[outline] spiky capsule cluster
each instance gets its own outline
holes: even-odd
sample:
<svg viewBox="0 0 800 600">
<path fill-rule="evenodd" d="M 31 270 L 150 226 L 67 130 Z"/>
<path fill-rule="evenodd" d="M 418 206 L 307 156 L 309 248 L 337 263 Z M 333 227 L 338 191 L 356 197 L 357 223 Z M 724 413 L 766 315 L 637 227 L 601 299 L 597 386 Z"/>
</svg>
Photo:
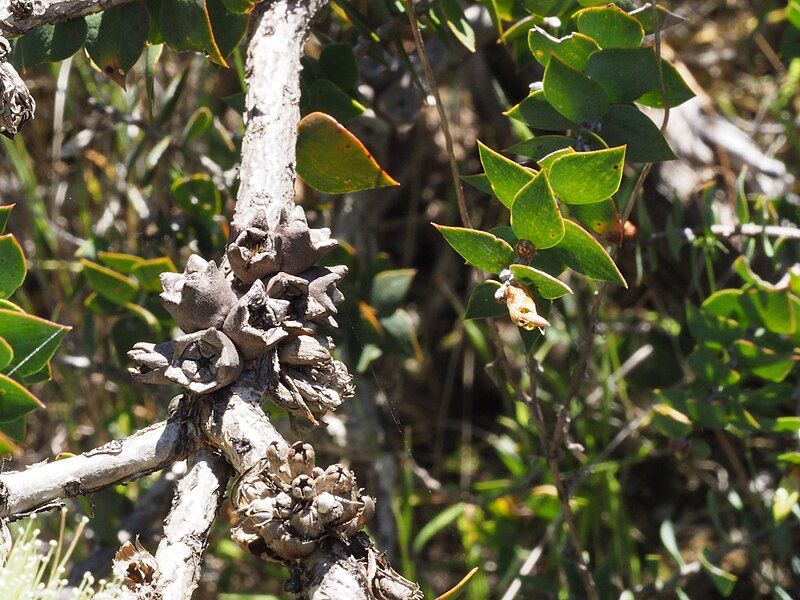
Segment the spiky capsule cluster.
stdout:
<svg viewBox="0 0 800 600">
<path fill-rule="evenodd" d="M 309 444 L 298 442 L 291 447 L 273 442 L 268 451 L 268 468 L 257 477 L 241 483 L 235 493 L 233 500 L 238 509 L 239 523 L 232 533 L 233 538 L 246 550 L 265 559 L 283 561 L 301 559 L 311 554 L 325 537 L 332 536 L 342 539 L 351 538 L 374 514 L 374 500 L 368 496 L 362 496 L 351 471 L 338 463 L 323 470 L 316 466 L 313 448 Z"/>
<path fill-rule="evenodd" d="M 254 227 L 244 228 L 227 248 L 227 260 L 220 266 L 193 254 L 183 274 L 163 273 L 161 279 L 164 291 L 160 296 L 163 304 L 186 334 L 163 344 L 137 344 L 129 354 L 134 363 L 130 371 L 133 377 L 147 383 L 178 384 L 193 394 L 206 394 L 235 383 L 244 370 L 252 371 L 246 381 L 256 381 L 260 391 L 288 410 L 294 422 L 303 420 L 316 424 L 325 413 L 338 407 L 344 398 L 352 394 L 351 377 L 344 365 L 331 357 L 332 341 L 316 332 L 315 326 L 335 326 L 336 305 L 344 299 L 335 285 L 347 271 L 346 267 L 315 267 L 317 261 L 336 244 L 328 229 L 309 229 L 302 206 L 285 210 L 277 227 L 269 231 Z"/>
</svg>

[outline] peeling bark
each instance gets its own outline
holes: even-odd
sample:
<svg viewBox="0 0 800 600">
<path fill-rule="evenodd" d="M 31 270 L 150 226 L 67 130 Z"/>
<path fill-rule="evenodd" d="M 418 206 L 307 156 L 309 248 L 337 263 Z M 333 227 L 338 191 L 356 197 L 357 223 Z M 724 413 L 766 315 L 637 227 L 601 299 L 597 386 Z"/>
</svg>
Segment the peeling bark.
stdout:
<svg viewBox="0 0 800 600">
<path fill-rule="evenodd" d="M 3 0 L 0 4 L 0 32 L 13 35 L 22 34 L 44 24 L 53 24 L 84 16 L 104 10 L 111 7 L 128 3 L 133 0 Z"/>
</svg>

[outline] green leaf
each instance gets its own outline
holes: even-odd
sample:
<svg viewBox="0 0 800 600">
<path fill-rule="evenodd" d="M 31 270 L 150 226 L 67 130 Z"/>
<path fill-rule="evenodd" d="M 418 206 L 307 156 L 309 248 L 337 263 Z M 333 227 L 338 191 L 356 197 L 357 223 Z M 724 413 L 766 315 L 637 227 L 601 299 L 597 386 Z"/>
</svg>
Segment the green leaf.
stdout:
<svg viewBox="0 0 800 600">
<path fill-rule="evenodd" d="M 727 347 L 736 340 L 744 336 L 746 332 L 746 328 L 735 321 L 725 317 L 721 317 L 690 305 L 686 309 L 688 329 L 697 342 L 713 343 L 721 347 Z"/>
<path fill-rule="evenodd" d="M 615 5 L 583 9 L 575 14 L 578 31 L 592 38 L 603 48 L 619 47 L 634 48 L 641 46 L 644 36 L 644 31 L 642 26 L 636 18 L 632 17 Z"/>
<path fill-rule="evenodd" d="M 26 267 L 24 254 L 19 244 L 11 234 L 0 236 L 0 298 L 7 298 L 11 296 L 15 290 L 19 288 L 24 281 L 26 273 Z"/>
<path fill-rule="evenodd" d="M 175 51 L 194 51 L 206 54 L 211 61 L 224 67 L 228 66 L 220 51 L 213 33 L 209 12 L 205 0 L 162 0 L 159 16 L 159 26 L 165 40 Z"/>
<path fill-rule="evenodd" d="M 653 16 L 653 9 L 650 2 L 628 13 L 628 14 L 638 20 L 643 28 L 645 35 L 653 34 L 656 21 Z M 661 5 L 657 5 L 658 19 L 662 31 L 684 22 L 685 18 L 669 11 Z"/>
<path fill-rule="evenodd" d="M 494 318 L 503 316 L 508 314 L 508 310 L 505 305 L 497 301 L 495 297 L 496 292 L 500 289 L 501 285 L 498 281 L 490 280 L 481 283 L 474 289 L 469 300 L 466 311 L 464 315 L 464 319 L 473 319 Z"/>
<path fill-rule="evenodd" d="M 389 186 L 400 185 L 381 168 L 360 141 L 334 119 L 327 115 L 317 112 L 308 115 L 301 120 L 298 126 L 297 155 L 297 172 L 304 181 L 313 188 L 329 194 L 339 194 Z"/>
<path fill-rule="evenodd" d="M 142 262 L 134 266 L 132 273 L 139 283 L 142 289 L 149 292 L 162 292 L 162 287 L 160 280 L 160 274 L 164 272 L 178 272 L 172 260 L 167 257 L 162 257 L 146 260 L 142 260 Z"/>
<path fill-rule="evenodd" d="M 570 287 L 561 281 L 549 274 L 529 266 L 517 264 L 511 264 L 510 269 L 516 280 L 536 289 L 537 292 L 545 299 L 552 300 L 573 293 Z"/>
<path fill-rule="evenodd" d="M 5 230 L 10 213 L 16 204 L 11 204 L 9 205 L 0 206 L 0 234 L 3 234 Z"/>
<path fill-rule="evenodd" d="M 229 10 L 223 0 L 205 0 L 214 40 L 222 57 L 228 57 L 243 39 L 247 28 L 248 20 L 248 15 Z"/>
<path fill-rule="evenodd" d="M 741 305 L 746 315 L 760 323 L 768 330 L 774 333 L 789 334 L 795 332 L 796 322 L 796 316 L 788 293 L 784 290 L 769 290 L 749 289 L 741 298 Z"/>
<path fill-rule="evenodd" d="M 71 328 L 35 316 L 6 309 L 0 309 L 0 334 L 13 349 L 13 359 L 5 369 L 5 374 L 23 377 L 35 373 L 45 367 L 59 345 L 62 338 Z"/>
<path fill-rule="evenodd" d="M 109 8 L 101 12 L 86 16 L 87 30 L 85 47 L 87 54 L 95 65 L 117 84 L 124 88 L 126 75 L 134 65 L 143 51 L 150 27 L 150 15 L 144 3 L 138 2 Z"/>
<path fill-rule="evenodd" d="M 793 451 L 780 454 L 776 457 L 778 461 L 790 463 L 791 464 L 800 465 L 800 452 Z"/>
<path fill-rule="evenodd" d="M 728 598 L 733 592 L 735 584 L 738 578 L 734 575 L 712 564 L 708 556 L 708 551 L 705 549 L 698 554 L 698 558 L 704 571 L 708 574 L 717 589 L 722 596 Z"/>
<path fill-rule="evenodd" d="M 0 337 L 0 371 L 4 370 L 11 362 L 13 358 L 13 349 L 11 346 L 4 338 Z"/>
<path fill-rule="evenodd" d="M 543 170 L 548 171 L 553 164 L 559 159 L 564 156 L 577 153 L 572 147 L 567 147 L 555 151 L 543 157 L 538 161 L 540 166 Z"/>
<path fill-rule="evenodd" d="M 348 123 L 356 119 L 365 111 L 365 107 L 333 82 L 327 79 L 317 79 L 310 86 L 304 87 L 301 108 L 304 113 L 320 112 L 329 115 L 341 123 Z"/>
<path fill-rule="evenodd" d="M 556 55 L 567 65 L 582 72 L 587 61 L 592 53 L 601 49 L 593 39 L 579 33 L 573 33 L 560 39 L 552 36 L 539 27 L 535 27 L 528 33 L 528 45 L 534 57 L 542 66 L 546 67 L 552 55 Z"/>
<path fill-rule="evenodd" d="M 792 353 L 780 353 L 770 348 L 758 345 L 748 340 L 738 339 L 733 344 L 734 354 L 739 365 L 744 369 L 749 369 L 755 376 L 765 380 L 778 383 L 784 380 L 791 372 L 795 365 L 795 359 Z"/>
<path fill-rule="evenodd" d="M 457 0 L 440 0 L 440 7 L 446 22 L 447 26 L 462 45 L 471 52 L 475 52 L 476 48 L 475 44 L 476 40 L 475 33 L 466 17 L 462 8 Z"/>
<path fill-rule="evenodd" d="M 602 50 L 593 54 L 586 63 L 585 73 L 602 86 L 610 101 L 616 103 L 624 103 L 631 102 L 660 86 L 659 72 L 655 54 L 652 47 L 642 47 L 640 48 L 611 48 Z"/>
<path fill-rule="evenodd" d="M 603 201 L 613 196 L 617 191 L 621 182 L 625 157 L 625 146 L 595 151 L 568 154 L 556 160 L 550 168 L 549 177 L 554 193 L 566 204 L 590 204 Z"/>
<path fill-rule="evenodd" d="M 117 304 L 106 299 L 95 292 L 92 292 L 86 299 L 84 302 L 84 306 L 93 313 L 99 316 L 108 316 L 119 315 L 124 312 L 124 305 Z"/>
<path fill-rule="evenodd" d="M 543 90 L 539 90 L 532 93 L 524 100 L 504 113 L 505 115 L 518 121 L 522 122 L 535 129 L 555 131 L 560 131 L 572 128 L 576 124 L 561 115 L 547 100 Z"/>
<path fill-rule="evenodd" d="M 582 73 L 566 65 L 558 57 L 553 56 L 545 70 L 543 83 L 544 87 L 543 91 L 548 102 L 563 116 L 573 122 L 584 122 L 597 120 L 608 110 L 608 98 L 600 85 Z"/>
<path fill-rule="evenodd" d="M 537 136 L 509 147 L 506 151 L 528 157 L 538 162 L 539 160 L 555 151 L 569 147 L 574 147 L 576 143 L 575 138 L 561 135 L 545 135 L 543 136 Z"/>
<path fill-rule="evenodd" d="M 680 74 L 675 66 L 665 59 L 661 59 L 662 73 L 666 93 L 670 108 L 673 108 L 693 98 L 695 94 L 688 85 Z M 644 94 L 636 100 L 643 105 L 659 108 L 664 108 L 660 84 L 657 82 L 655 89 Z"/>
<path fill-rule="evenodd" d="M 221 212 L 221 197 L 219 191 L 208 174 L 195 174 L 190 176 L 182 177 L 174 181 L 170 188 L 170 192 L 177 205 L 190 214 L 202 220 L 208 220 Z"/>
<path fill-rule="evenodd" d="M 21 385 L 12 379 L 4 375 L 0 375 L 0 422 L 8 422 L 16 420 L 24 416 L 37 408 L 45 407 L 37 398 Z"/>
<path fill-rule="evenodd" d="M 422 351 L 417 338 L 413 318 L 402 308 L 395 311 L 390 315 L 380 319 L 380 325 L 392 340 L 395 350 L 405 357 L 414 358 L 421 362 L 424 358 Z"/>
<path fill-rule="evenodd" d="M 439 532 L 446 528 L 464 512 L 466 506 L 463 502 L 459 502 L 442 511 L 422 527 L 413 542 L 412 547 L 414 552 L 418 553 L 422 551 L 430 540 Z"/>
<path fill-rule="evenodd" d="M 102 251 L 97 251 L 97 259 L 105 266 L 113 270 L 126 275 L 131 274 L 134 267 L 138 264 L 142 263 L 143 259 L 135 255 Z"/>
<path fill-rule="evenodd" d="M 652 420 L 654 425 L 662 435 L 673 438 L 678 437 L 684 437 L 690 434 L 692 430 L 692 424 L 690 420 L 686 415 L 666 404 L 661 403 L 652 406 L 651 411 Z"/>
<path fill-rule="evenodd" d="M 463 182 L 488 195 L 495 195 L 487 176 L 484 172 L 479 174 L 460 176 L 460 178 Z"/>
<path fill-rule="evenodd" d="M 679 567 L 684 568 L 686 564 L 680 552 L 676 539 L 673 523 L 669 520 L 665 520 L 661 525 L 660 530 L 660 536 L 662 543 L 666 549 L 679 566 Z"/>
<path fill-rule="evenodd" d="M 508 208 L 512 207 L 515 197 L 524 186 L 533 179 L 535 173 L 498 153 L 478 141 L 479 156 L 495 196 L 499 199 L 502 204 Z"/>
<path fill-rule="evenodd" d="M 208 107 L 199 107 L 189 119 L 184 128 L 181 138 L 181 143 L 185 144 L 202 136 L 207 131 L 213 120 L 213 115 Z"/>
<path fill-rule="evenodd" d="M 25 70 L 45 62 L 57 62 L 65 59 L 76 53 L 82 46 L 87 34 L 87 24 L 85 18 L 78 18 L 57 24 L 45 24 L 21 36 L 15 41 L 11 61 L 17 69 Z"/>
<path fill-rule="evenodd" d="M 626 152 L 627 160 L 633 162 L 659 162 L 672 160 L 676 158 L 663 135 L 653 121 L 634 106 L 620 104 L 616 104 L 611 106 L 603 117 L 600 134 L 610 146 L 626 146 Z"/>
<path fill-rule="evenodd" d="M 251 0 L 222 0 L 223 3 L 229 11 L 236 13 L 248 13 L 252 10 L 255 5 L 255 2 L 251 2 Z"/>
<path fill-rule="evenodd" d="M 556 248 L 565 264 L 575 271 L 593 279 L 604 280 L 615 283 L 627 288 L 627 284 L 614 262 L 602 246 L 587 232 L 577 224 L 570 220 L 564 219 L 565 234 L 561 241 Z"/>
<path fill-rule="evenodd" d="M 351 45 L 347 43 L 336 43 L 326 45 L 322 50 L 319 57 L 318 70 L 321 77 L 329 80 L 344 89 L 353 89 L 357 87 L 359 78 L 359 69 L 357 60 Z"/>
<path fill-rule="evenodd" d="M 511 208 L 511 226 L 516 236 L 520 239 L 526 239 L 533 243 L 536 248 L 548 248 L 554 246 L 560 242 L 564 235 L 564 223 L 545 171 L 541 171 L 517 193 Z"/>
<path fill-rule="evenodd" d="M 119 305 L 123 305 L 131 300 L 136 294 L 138 287 L 134 281 L 123 275 L 117 272 L 82 258 L 83 273 L 90 287 L 105 299 Z"/>
<path fill-rule="evenodd" d="M 52 372 L 50 362 L 43 367 L 43 368 L 36 372 L 31 374 L 24 377 L 22 383 L 26 385 L 48 381 L 52 378 Z"/>
<path fill-rule="evenodd" d="M 383 271 L 377 274 L 372 281 L 370 296 L 370 304 L 375 308 L 378 313 L 386 315 L 394 311 L 399 307 L 406 295 L 410 287 L 412 281 L 416 273 L 416 269 L 396 269 Z"/>
<path fill-rule="evenodd" d="M 514 249 L 506 242 L 487 232 L 464 228 L 439 225 L 434 223 L 434 225 L 445 238 L 450 245 L 464 258 L 467 263 L 478 268 L 497 274 L 508 267 L 515 257 Z"/>
<path fill-rule="evenodd" d="M 612 198 L 607 200 L 591 204 L 573 204 L 569 206 L 569 214 L 591 232 L 602 239 L 616 245 L 621 245 L 623 238 L 623 228 L 620 214 Z"/>
</svg>

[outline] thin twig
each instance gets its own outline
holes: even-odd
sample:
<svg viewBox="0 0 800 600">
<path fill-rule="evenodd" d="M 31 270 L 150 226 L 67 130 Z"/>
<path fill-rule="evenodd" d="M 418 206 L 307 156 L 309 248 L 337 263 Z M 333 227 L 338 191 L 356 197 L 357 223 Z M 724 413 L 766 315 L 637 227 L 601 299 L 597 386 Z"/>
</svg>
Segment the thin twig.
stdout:
<svg viewBox="0 0 800 600">
<path fill-rule="evenodd" d="M 445 140 L 450 170 L 455 192 L 457 204 L 461 220 L 465 227 L 472 228 L 472 224 L 468 212 L 462 186 L 460 181 L 458 167 L 454 152 L 454 147 L 447 117 L 431 67 L 425 50 L 413 4 L 413 0 L 405 0 L 406 10 L 411 28 L 414 41 L 427 83 L 434 98 L 442 130 Z"/>
</svg>

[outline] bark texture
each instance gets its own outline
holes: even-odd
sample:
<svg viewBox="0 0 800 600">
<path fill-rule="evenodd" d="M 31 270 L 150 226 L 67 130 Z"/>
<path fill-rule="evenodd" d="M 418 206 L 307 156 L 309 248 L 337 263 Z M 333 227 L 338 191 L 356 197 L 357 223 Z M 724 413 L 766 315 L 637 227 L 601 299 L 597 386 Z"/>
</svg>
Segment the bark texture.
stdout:
<svg viewBox="0 0 800 600">
<path fill-rule="evenodd" d="M 12 35 L 22 34 L 44 24 L 53 24 L 84 16 L 104 10 L 111 7 L 128 3 L 133 0 L 1 0 L 0 5 L 0 32 Z"/>
</svg>

